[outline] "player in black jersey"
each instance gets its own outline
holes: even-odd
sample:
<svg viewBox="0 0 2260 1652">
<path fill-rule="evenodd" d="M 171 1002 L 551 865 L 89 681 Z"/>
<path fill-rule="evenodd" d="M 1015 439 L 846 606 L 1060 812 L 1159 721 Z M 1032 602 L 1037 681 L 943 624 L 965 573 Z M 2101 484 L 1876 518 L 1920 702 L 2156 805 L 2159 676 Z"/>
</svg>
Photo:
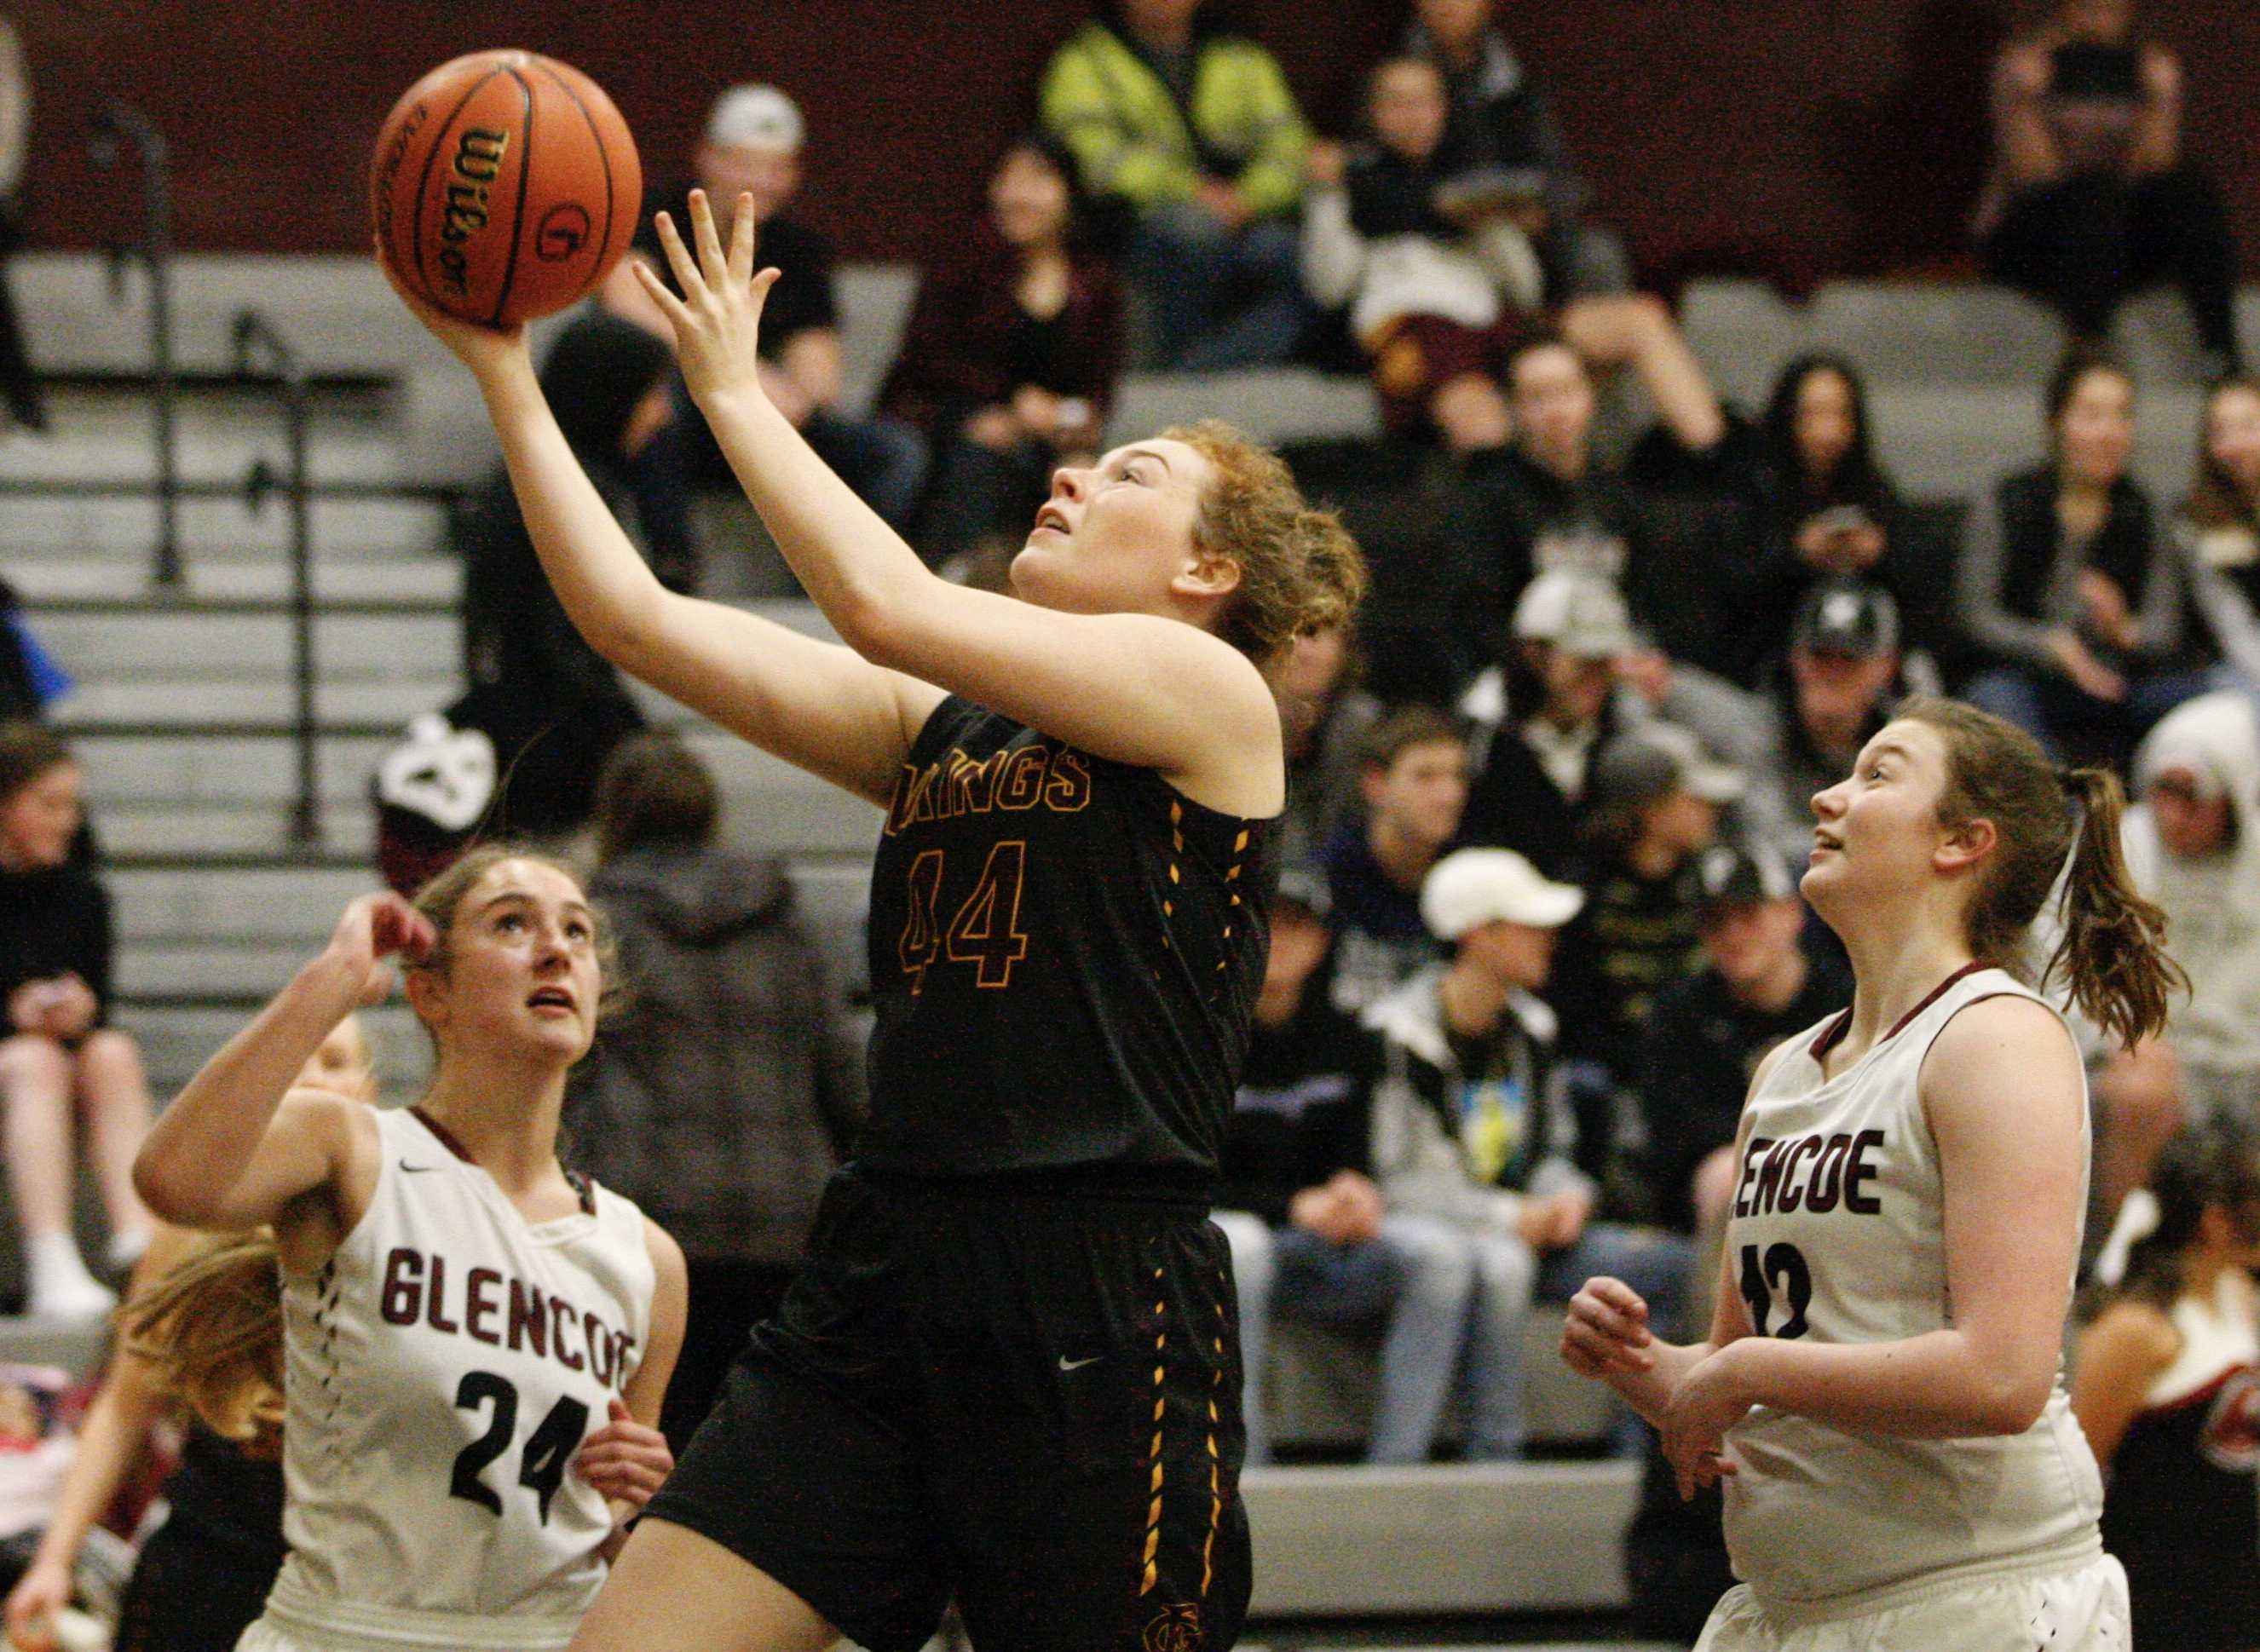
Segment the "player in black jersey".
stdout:
<svg viewBox="0 0 2260 1652">
<path fill-rule="evenodd" d="M 574 1641 L 577 1648 L 819 1648 L 843 1633 L 875 1652 L 913 1652 L 955 1597 L 980 1648 L 1204 1652 L 1235 1639 L 1249 1590 L 1247 1526 L 1237 1498 L 1240 1371 L 1227 1248 L 1205 1215 L 1263 963 L 1263 860 L 1284 786 L 1280 719 L 1263 672 L 1302 629 L 1346 618 L 1363 582 L 1356 550 L 1332 518 L 1305 509 L 1283 465 L 1216 424 L 1171 432 L 1060 473 L 1012 572 L 1018 600 L 944 583 L 811 452 L 763 393 L 755 340 L 771 271 L 755 275 L 751 204 L 741 197 L 726 252 L 702 195 L 690 197 L 691 248 L 660 218 L 676 290 L 643 268 L 642 285 L 671 326 L 686 382 L 770 533 L 846 647 L 662 588 L 583 476 L 540 392 L 521 334 L 480 332 L 410 304 L 479 378 L 544 569 L 576 625 L 608 659 L 768 749 L 886 808 L 874 872 L 869 954 L 876 1010 L 870 1125 L 826 1197 L 802 1277 L 754 1342 Z"/>
<path fill-rule="evenodd" d="M 2074 1410 L 2109 1478 L 2101 1520 L 2106 1544 L 2128 1571 L 2135 1644 L 2145 1652 L 2248 1652 L 2260 1644 L 2260 1294 L 2251 1270 L 2260 1261 L 2260 1145 L 2248 1126 L 2226 1119 L 2184 1131 L 2161 1154 L 2149 1184 L 2156 1224 L 2130 1250 L 2118 1291 L 2080 1337 L 2070 1391 Z"/>
</svg>

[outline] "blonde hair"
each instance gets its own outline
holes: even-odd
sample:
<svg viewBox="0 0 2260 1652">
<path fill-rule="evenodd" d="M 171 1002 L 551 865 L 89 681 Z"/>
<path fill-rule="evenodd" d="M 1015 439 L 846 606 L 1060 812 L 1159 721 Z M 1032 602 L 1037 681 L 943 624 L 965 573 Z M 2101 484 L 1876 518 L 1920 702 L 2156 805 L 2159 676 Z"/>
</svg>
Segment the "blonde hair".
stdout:
<svg viewBox="0 0 2260 1652">
<path fill-rule="evenodd" d="M 1220 420 L 1205 420 L 1160 432 L 1161 439 L 1182 442 L 1206 458 L 1214 475 L 1204 492 L 1193 534 L 1197 549 L 1232 561 L 1240 571 L 1240 583 L 1222 611 L 1217 633 L 1261 665 L 1268 666 L 1299 635 L 1328 625 L 1347 624 L 1364 595 L 1367 577 L 1363 557 L 1335 512 L 1309 506 L 1284 461 Z"/>
<path fill-rule="evenodd" d="M 273 1230 L 263 1226 L 239 1234 L 197 1235 L 182 1258 L 152 1279 L 138 1283 L 118 1313 L 123 1353 L 147 1366 L 158 1390 L 187 1406 L 207 1427 L 255 1455 L 273 1455 L 279 1449 L 284 1417 L 283 1346 L 279 1252 Z"/>
</svg>

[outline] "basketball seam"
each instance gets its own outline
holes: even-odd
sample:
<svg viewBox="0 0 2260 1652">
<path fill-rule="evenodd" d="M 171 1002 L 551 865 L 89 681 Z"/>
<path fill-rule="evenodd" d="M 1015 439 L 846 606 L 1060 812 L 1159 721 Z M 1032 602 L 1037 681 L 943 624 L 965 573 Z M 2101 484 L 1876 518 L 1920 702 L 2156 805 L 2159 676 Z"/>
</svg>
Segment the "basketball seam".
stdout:
<svg viewBox="0 0 2260 1652">
<path fill-rule="evenodd" d="M 497 66 L 481 77 L 464 95 L 434 130 L 433 139 L 414 195 L 414 210 L 412 213 L 414 276 L 426 298 L 441 309 L 446 307 L 426 278 L 422 261 L 426 208 L 428 204 L 428 188 L 433 170 L 444 147 L 443 140 L 465 107 L 490 80 L 507 71 Z"/>
<path fill-rule="evenodd" d="M 519 68 L 513 67 L 503 70 L 519 84 L 525 102 L 518 197 L 513 214 L 512 234 L 503 278 L 489 325 L 499 326 L 514 283 L 516 269 L 526 232 L 526 206 L 532 175 L 532 139 L 533 135 L 535 106 L 533 89 Z"/>
<path fill-rule="evenodd" d="M 537 60 L 535 66 L 554 82 L 583 116 L 597 148 L 600 169 L 604 182 L 606 215 L 603 232 L 594 244 L 600 261 L 610 241 L 616 209 L 611 159 L 600 129 L 587 104 L 580 98 L 569 82 L 545 61 Z"/>
</svg>

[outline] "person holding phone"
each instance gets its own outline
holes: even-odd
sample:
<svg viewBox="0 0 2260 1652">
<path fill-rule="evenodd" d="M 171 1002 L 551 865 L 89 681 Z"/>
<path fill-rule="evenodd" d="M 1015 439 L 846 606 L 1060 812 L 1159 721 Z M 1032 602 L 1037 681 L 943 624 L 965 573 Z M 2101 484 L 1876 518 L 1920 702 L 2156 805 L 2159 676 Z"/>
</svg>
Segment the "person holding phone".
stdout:
<svg viewBox="0 0 2260 1652">
<path fill-rule="evenodd" d="M 2134 0 L 2064 0 L 2049 23 L 2006 47 L 1992 75 L 1994 153 L 1975 229 L 1988 275 L 2056 308 L 2078 340 L 2100 340 L 2121 300 L 2156 281 L 2178 286 L 2195 322 L 2206 378 L 2234 370 L 2242 363 L 2233 311 L 2236 254 L 2221 190 L 2213 178 L 2184 153 L 2181 62 L 2173 50 L 2141 34 Z"/>
</svg>

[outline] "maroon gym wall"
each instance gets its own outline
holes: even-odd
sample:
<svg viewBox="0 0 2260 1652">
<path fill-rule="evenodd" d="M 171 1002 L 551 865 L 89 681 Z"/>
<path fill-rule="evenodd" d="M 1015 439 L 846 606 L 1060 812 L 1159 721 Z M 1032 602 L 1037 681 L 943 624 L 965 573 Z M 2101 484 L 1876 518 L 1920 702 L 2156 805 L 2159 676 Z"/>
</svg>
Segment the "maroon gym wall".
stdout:
<svg viewBox="0 0 2260 1652">
<path fill-rule="evenodd" d="M 982 163 L 1033 111 L 1033 80 L 1048 50 L 1086 10 L 1081 0 L 522 0 L 494 11 L 418 0 L 3 0 L 25 37 L 35 84 L 32 232 L 39 245 L 95 247 L 131 232 L 132 185 L 86 159 L 85 123 L 105 95 L 136 102 L 160 121 L 177 156 L 177 240 L 192 249 L 340 250 L 363 244 L 366 148 L 392 97 L 426 68 L 464 49 L 518 43 L 566 57 L 606 84 L 637 131 L 649 172 L 676 175 L 711 93 L 735 78 L 772 78 L 804 102 L 813 130 L 805 210 L 855 257 L 919 257 L 971 199 Z M 1927 266 L 1955 255 L 1982 158 L 1985 61 L 2018 0 L 1503 0 L 1498 9 L 1518 46 L 1549 83 L 1605 216 L 1623 228 L 1651 272 L 1754 258 L 1788 275 Z M 2260 268 L 2260 8 L 2244 0 L 2149 0 L 2158 29 L 2185 54 L 2191 141 L 2220 174 L 2238 216 L 2249 268 Z M 1334 131 L 1352 111 L 1359 70 L 1393 34 L 1405 0 L 1239 0 L 1239 14 L 1279 52 L 1313 118 Z"/>
</svg>

